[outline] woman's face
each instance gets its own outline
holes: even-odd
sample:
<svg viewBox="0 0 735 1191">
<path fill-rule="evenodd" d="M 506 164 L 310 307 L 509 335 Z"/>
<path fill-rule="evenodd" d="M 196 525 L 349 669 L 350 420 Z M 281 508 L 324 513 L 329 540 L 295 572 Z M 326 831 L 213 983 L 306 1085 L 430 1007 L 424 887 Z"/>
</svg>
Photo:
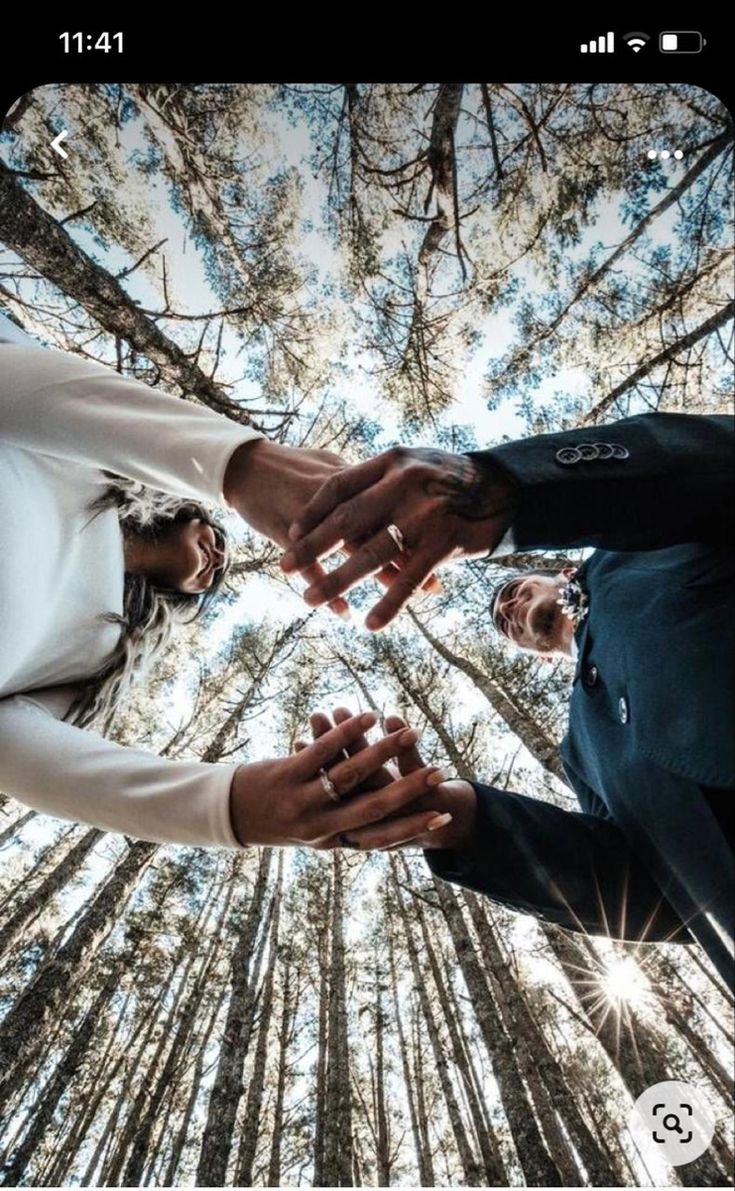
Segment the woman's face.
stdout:
<svg viewBox="0 0 735 1191">
<path fill-rule="evenodd" d="M 164 539 L 159 542 L 159 557 L 153 578 L 159 585 L 189 594 L 198 594 L 207 591 L 212 585 L 218 572 L 227 562 L 226 545 L 221 535 L 209 525 L 197 518 L 174 526 Z"/>
</svg>

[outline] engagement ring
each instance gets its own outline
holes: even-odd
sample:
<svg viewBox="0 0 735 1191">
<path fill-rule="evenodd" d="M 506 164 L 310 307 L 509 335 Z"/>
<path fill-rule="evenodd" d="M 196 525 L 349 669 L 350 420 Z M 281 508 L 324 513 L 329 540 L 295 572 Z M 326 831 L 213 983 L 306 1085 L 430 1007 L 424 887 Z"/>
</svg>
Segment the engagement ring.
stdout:
<svg viewBox="0 0 735 1191">
<path fill-rule="evenodd" d="M 320 768 L 319 772 L 319 776 L 323 789 L 332 801 L 339 802 L 341 797 L 334 784 L 324 768 Z"/>
</svg>

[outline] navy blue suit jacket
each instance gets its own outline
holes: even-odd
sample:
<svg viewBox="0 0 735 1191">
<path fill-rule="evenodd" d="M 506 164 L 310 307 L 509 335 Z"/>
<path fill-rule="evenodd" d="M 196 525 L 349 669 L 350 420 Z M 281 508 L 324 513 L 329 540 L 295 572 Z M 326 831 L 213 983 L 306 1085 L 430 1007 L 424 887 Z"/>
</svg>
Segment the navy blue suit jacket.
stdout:
<svg viewBox="0 0 735 1191">
<path fill-rule="evenodd" d="M 724 826 L 735 783 L 733 724 L 733 556 L 730 546 L 733 515 L 733 418 L 653 414 L 587 430 L 535 437 L 475 456 L 481 464 L 500 464 L 519 486 L 520 501 L 513 532 L 519 549 L 597 547 L 579 571 L 589 595 L 589 614 L 575 634 L 578 651 L 567 733 L 560 748 L 564 766 L 582 813 L 566 811 L 524 795 L 477 784 L 478 810 L 475 839 L 466 852 L 425 851 L 432 872 L 512 907 L 573 930 L 628 940 L 700 941 L 723 976 L 731 983 L 735 886 L 732 848 Z"/>
</svg>

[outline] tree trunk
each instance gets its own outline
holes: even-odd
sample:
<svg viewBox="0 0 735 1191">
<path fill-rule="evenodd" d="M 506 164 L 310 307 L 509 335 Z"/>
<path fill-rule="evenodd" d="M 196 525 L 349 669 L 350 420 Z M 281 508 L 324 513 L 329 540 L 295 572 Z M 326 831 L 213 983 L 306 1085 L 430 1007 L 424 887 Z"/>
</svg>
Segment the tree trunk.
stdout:
<svg viewBox="0 0 735 1191">
<path fill-rule="evenodd" d="M 329 999 L 327 1019 L 327 1048 L 326 1093 L 323 1123 L 324 1139 L 323 1178 L 326 1186 L 353 1186 L 353 1142 L 351 1088 L 347 1034 L 346 983 L 345 949 L 343 931 L 343 860 L 338 850 L 332 853 L 333 883 L 331 925 L 331 958 L 329 974 Z"/>
<path fill-rule="evenodd" d="M 447 883 L 434 878 L 433 882 L 450 931 L 476 1016 L 491 1062 L 519 1161 L 529 1186 L 560 1186 L 560 1173 L 547 1151 L 522 1079 L 512 1043 L 504 1029 L 487 980 L 481 968 L 470 934 L 461 914 L 459 902 Z"/>
<path fill-rule="evenodd" d="M 101 830 L 90 829 L 70 848 L 67 840 L 63 849 L 67 853 L 52 869 L 6 920 L 0 932 L 0 955 L 5 955 L 13 945 L 18 936 L 28 928 L 47 906 L 52 897 L 76 875 L 91 851 L 104 834 Z M 24 945 L 29 941 L 26 934 Z"/>
<path fill-rule="evenodd" d="M 251 901 L 233 949 L 230 970 L 231 996 L 221 1044 L 217 1070 L 211 1093 L 196 1177 L 196 1186 L 207 1187 L 224 1186 L 234 1127 L 242 1088 L 242 1073 L 249 1044 L 255 993 L 250 981 L 253 949 L 261 920 L 272 855 L 271 849 L 263 849 Z"/>
<path fill-rule="evenodd" d="M 525 998 L 496 939 L 494 929 L 478 897 L 464 893 L 463 898 L 468 909 L 485 957 L 487 968 L 499 1006 L 507 1012 L 506 1027 L 511 1034 L 523 1039 L 527 1058 L 525 1069 L 526 1078 L 531 1068 L 541 1078 L 550 1095 L 550 1126 L 556 1137 L 563 1142 L 554 1113 L 558 1112 L 584 1166 L 587 1180 L 594 1186 L 615 1186 L 616 1173 L 590 1130 L 553 1052 L 529 1009 Z"/>
<path fill-rule="evenodd" d="M 508 1178 L 494 1134 L 486 1128 L 472 1075 L 470 1054 L 463 1041 L 441 968 L 432 943 L 425 912 L 419 904 L 415 904 L 414 912 L 421 928 L 424 951 L 428 959 L 437 993 L 438 1002 L 449 1032 L 455 1066 L 463 1082 L 467 1102 L 481 1154 L 484 1168 L 481 1179 L 488 1186 L 504 1186 L 508 1184 Z"/>
<path fill-rule="evenodd" d="M 99 1023 L 99 1018 L 115 992 L 122 969 L 127 957 L 122 953 L 117 958 L 105 983 L 74 1033 L 72 1040 L 55 1071 L 31 1109 L 30 1123 L 21 1143 L 3 1167 L 0 1182 L 9 1186 L 17 1186 L 23 1177 L 36 1149 L 52 1121 L 58 1105 L 85 1059 L 88 1046 Z"/>
<path fill-rule="evenodd" d="M 582 1012 L 582 1021 L 603 1046 L 634 1101 L 648 1086 L 677 1077 L 671 1071 L 669 1058 L 649 1027 L 628 1009 L 623 1017 L 611 1010 L 605 999 L 593 992 L 601 974 L 590 945 L 583 936 L 573 938 L 569 932 L 542 924 L 542 929 L 572 988 Z M 718 1186 L 725 1173 L 710 1153 L 706 1152 L 699 1159 L 676 1169 L 684 1186 Z"/>
<path fill-rule="evenodd" d="M 462 1113 L 453 1087 L 444 1046 L 439 1030 L 424 976 L 420 967 L 416 945 L 412 937 L 409 920 L 397 880 L 395 890 L 395 899 L 400 915 L 413 976 L 413 980 L 429 1035 L 434 1063 L 441 1085 L 465 1180 L 469 1186 L 480 1186 L 484 1182 L 482 1165 L 474 1152 L 462 1117 Z"/>
<path fill-rule="evenodd" d="M 55 954 L 45 961 L 29 985 L 19 996 L 0 1025 L 0 1071 L 5 1072 L 0 1087 L 0 1104 L 4 1104 L 12 1094 L 47 1024 L 61 1008 L 70 988 L 78 986 L 93 955 L 112 929 L 121 910 L 156 852 L 156 845 L 139 842 L 129 847 L 79 919 L 71 935 Z"/>
<path fill-rule="evenodd" d="M 433 635 L 413 611 L 409 607 L 408 614 L 426 639 L 442 657 L 468 676 L 473 683 L 540 765 L 564 784 L 568 784 L 556 742 L 544 734 L 535 723 L 532 717 L 514 702 L 512 698 L 502 687 L 470 660 L 458 654 Z"/>
<path fill-rule="evenodd" d="M 221 883 L 211 888 L 209 897 L 204 899 L 204 909 L 193 938 L 210 938 L 208 950 L 201 961 L 196 979 L 186 999 L 184 1009 L 177 1023 L 174 1008 L 166 1028 L 162 1033 L 160 1057 L 169 1049 L 161 1070 L 157 1074 L 158 1054 L 151 1067 L 151 1078 L 156 1082 L 150 1090 L 144 1085 L 139 1094 L 141 1111 L 130 1115 L 136 1127 L 122 1177 L 124 1186 L 138 1185 L 147 1157 L 147 1153 L 154 1126 L 158 1118 L 163 1099 L 173 1080 L 184 1049 L 188 1042 L 209 981 L 211 971 L 217 960 L 234 892 L 234 881 L 230 879 L 224 892 Z M 220 905 L 216 928 L 209 937 L 208 929 L 210 913 Z M 189 961 L 193 968 L 198 957 L 193 950 Z M 188 970 L 182 981 L 182 989 L 187 982 Z"/>
<path fill-rule="evenodd" d="M 406 1040 L 402 1024 L 403 1007 L 399 1004 L 392 931 L 388 930 L 389 964 L 394 1019 L 396 1024 L 404 1085 L 404 1093 L 408 1104 L 414 1147 L 419 1173 L 419 1182 L 421 1186 L 434 1186 L 434 1176 L 430 1149 L 425 1145 L 424 1134 L 419 1125 L 418 1105 L 417 1101 L 420 1092 L 418 1071 L 412 1076 Z"/>
<path fill-rule="evenodd" d="M 277 877 L 270 910 L 270 945 L 269 958 L 263 985 L 258 1020 L 258 1034 L 242 1126 L 242 1132 L 236 1167 L 235 1183 L 239 1187 L 253 1186 L 253 1168 L 260 1129 L 267 1056 L 268 1039 L 272 1016 L 275 973 L 279 944 L 279 930 L 283 884 L 283 852 L 279 851 Z"/>
<path fill-rule="evenodd" d="M 295 1013 L 295 997 L 292 1004 L 291 981 L 292 959 L 287 953 L 283 961 L 282 1007 L 279 1030 L 278 1072 L 273 1117 L 273 1127 L 268 1165 L 267 1187 L 279 1187 L 281 1179 L 281 1146 L 284 1112 L 284 1103 L 287 1073 L 288 1051 L 292 1038 Z"/>
<path fill-rule="evenodd" d="M 30 810 L 15 819 L 5 828 L 0 833 L 0 847 L 2 847 L 20 831 L 29 821 L 35 817 L 36 811 Z"/>
</svg>

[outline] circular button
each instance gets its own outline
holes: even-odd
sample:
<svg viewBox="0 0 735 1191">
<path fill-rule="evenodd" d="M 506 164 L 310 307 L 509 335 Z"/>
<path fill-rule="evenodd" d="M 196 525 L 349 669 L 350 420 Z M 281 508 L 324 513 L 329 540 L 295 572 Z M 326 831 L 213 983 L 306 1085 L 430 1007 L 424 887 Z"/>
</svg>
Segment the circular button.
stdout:
<svg viewBox="0 0 735 1191">
<path fill-rule="evenodd" d="M 647 1159 L 650 1155 L 675 1167 L 690 1163 L 705 1153 L 712 1141 L 716 1125 L 716 1121 L 702 1091 L 697 1086 L 680 1081 L 667 1080 L 648 1087 L 638 1096 L 629 1118 L 630 1129 L 640 1153 Z"/>
<path fill-rule="evenodd" d="M 623 446 L 616 443 L 610 444 L 613 458 L 621 460 L 629 458 L 629 451 Z"/>
<path fill-rule="evenodd" d="M 593 687 L 597 683 L 598 677 L 598 668 L 594 665 L 590 665 L 587 670 L 584 677 L 584 684 L 588 687 Z"/>
<path fill-rule="evenodd" d="M 564 447 L 556 452 L 556 459 L 560 464 L 567 465 L 577 464 L 581 457 L 578 451 L 575 447 Z"/>
<path fill-rule="evenodd" d="M 620 721 L 624 724 L 628 722 L 629 716 L 628 706 L 625 697 L 620 697 L 618 708 Z"/>
<path fill-rule="evenodd" d="M 580 457 L 584 461 L 591 461 L 596 459 L 599 457 L 596 445 L 591 443 L 583 443 L 577 444 L 576 449 Z"/>
<path fill-rule="evenodd" d="M 597 457 L 601 460 L 607 460 L 613 457 L 614 453 L 613 446 L 609 443 L 595 443 L 594 445 L 597 451 Z"/>
</svg>

